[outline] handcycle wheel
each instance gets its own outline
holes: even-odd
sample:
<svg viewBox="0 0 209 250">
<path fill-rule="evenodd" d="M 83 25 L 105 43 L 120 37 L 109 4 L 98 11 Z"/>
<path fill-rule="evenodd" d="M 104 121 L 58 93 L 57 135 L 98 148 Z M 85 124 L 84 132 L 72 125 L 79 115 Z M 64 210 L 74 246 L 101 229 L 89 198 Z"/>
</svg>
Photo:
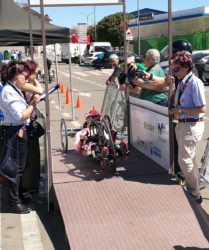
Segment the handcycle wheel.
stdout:
<svg viewBox="0 0 209 250">
<path fill-rule="evenodd" d="M 103 148 L 106 147 L 108 148 L 109 152 L 109 154 L 107 158 L 102 156 L 101 154 L 101 157 L 100 164 L 101 168 L 106 169 L 104 168 L 109 169 L 114 173 L 116 169 L 115 161 L 116 157 L 116 154 L 114 144 L 110 130 L 110 124 L 108 124 L 107 120 L 103 118 L 101 121 L 100 128 L 100 134 L 101 132 L 100 139 L 100 144 Z"/>
<path fill-rule="evenodd" d="M 60 127 L 60 131 L 61 141 L 62 148 L 66 153 L 68 149 L 68 132 L 66 122 L 64 118 L 61 119 Z"/>
<path fill-rule="evenodd" d="M 100 168 L 111 172 L 111 174 L 114 174 L 116 170 L 116 165 L 115 161 L 111 160 L 111 161 L 108 159 L 101 159 L 100 162 Z"/>
<path fill-rule="evenodd" d="M 110 131 L 112 128 L 112 126 L 110 118 L 108 115 L 104 115 L 103 119 L 104 119 L 109 127 Z"/>
</svg>

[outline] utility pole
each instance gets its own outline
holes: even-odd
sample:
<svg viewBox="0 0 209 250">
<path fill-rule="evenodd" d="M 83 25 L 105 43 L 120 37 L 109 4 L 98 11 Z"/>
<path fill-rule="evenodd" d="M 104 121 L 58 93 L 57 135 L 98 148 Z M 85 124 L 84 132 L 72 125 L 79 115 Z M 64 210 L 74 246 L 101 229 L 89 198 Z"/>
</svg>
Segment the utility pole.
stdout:
<svg viewBox="0 0 209 250">
<path fill-rule="evenodd" d="M 97 36 L 96 23 L 96 6 L 94 6 L 94 26 L 95 38 L 94 36 L 95 40 L 96 42 L 97 40 Z"/>
<path fill-rule="evenodd" d="M 33 38 L 32 29 L 31 14 L 31 9 L 30 0 L 28 0 L 28 19 L 29 25 L 30 39 L 30 51 L 31 59 L 34 60 L 34 56 L 33 45 Z"/>
<path fill-rule="evenodd" d="M 139 4 L 139 0 L 137 0 L 137 12 L 138 12 L 137 16 L 138 16 L 137 20 L 138 34 L 138 55 L 140 55 L 140 17 Z"/>
</svg>

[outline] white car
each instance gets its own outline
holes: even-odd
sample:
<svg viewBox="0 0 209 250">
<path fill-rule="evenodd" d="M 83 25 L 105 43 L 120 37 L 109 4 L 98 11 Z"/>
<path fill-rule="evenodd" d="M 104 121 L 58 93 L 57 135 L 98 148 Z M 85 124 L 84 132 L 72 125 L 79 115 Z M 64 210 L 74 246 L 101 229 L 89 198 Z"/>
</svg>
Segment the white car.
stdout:
<svg viewBox="0 0 209 250">
<path fill-rule="evenodd" d="M 83 63 L 88 65 L 92 65 L 92 62 L 98 58 L 98 55 L 102 52 L 94 52 L 88 55 L 82 56 L 82 61 Z"/>
</svg>

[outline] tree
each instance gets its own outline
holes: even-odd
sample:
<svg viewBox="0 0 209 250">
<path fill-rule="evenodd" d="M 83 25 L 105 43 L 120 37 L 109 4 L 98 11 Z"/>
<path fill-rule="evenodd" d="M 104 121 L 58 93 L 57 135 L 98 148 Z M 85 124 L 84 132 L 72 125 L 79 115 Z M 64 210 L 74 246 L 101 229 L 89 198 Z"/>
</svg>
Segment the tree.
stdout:
<svg viewBox="0 0 209 250">
<path fill-rule="evenodd" d="M 122 12 L 114 14 L 105 17 L 100 21 L 98 23 L 96 27 L 97 37 L 97 41 L 106 41 L 110 42 L 113 47 L 119 47 L 123 46 L 124 42 L 124 38 L 123 27 L 124 26 L 120 24 L 123 24 L 123 13 Z M 88 30 L 88 34 L 90 35 L 92 40 L 94 40 L 94 26 L 90 26 Z M 127 13 L 126 15 L 127 21 L 131 19 L 133 19 L 133 17 L 132 15 Z"/>
</svg>

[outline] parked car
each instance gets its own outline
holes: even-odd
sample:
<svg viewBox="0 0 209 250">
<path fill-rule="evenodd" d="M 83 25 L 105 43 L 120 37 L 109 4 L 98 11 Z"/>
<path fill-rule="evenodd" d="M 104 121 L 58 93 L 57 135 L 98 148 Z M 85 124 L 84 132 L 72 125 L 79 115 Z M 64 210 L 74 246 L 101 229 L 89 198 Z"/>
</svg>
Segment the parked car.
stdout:
<svg viewBox="0 0 209 250">
<path fill-rule="evenodd" d="M 87 65 L 92 65 L 92 62 L 96 60 L 97 60 L 98 56 L 101 52 L 94 52 L 88 55 L 82 56 L 81 58 L 81 62 L 82 62 Z"/>
<path fill-rule="evenodd" d="M 192 55 L 193 61 L 198 71 L 198 73 L 200 78 L 204 83 L 209 82 L 209 70 L 207 66 L 207 63 L 209 63 L 209 50 L 204 50 L 206 51 L 194 51 Z"/>
<path fill-rule="evenodd" d="M 193 61 L 197 70 L 198 75 L 201 80 L 205 83 L 209 83 L 209 50 L 203 50 L 199 51 L 193 51 L 192 56 Z M 168 74 L 169 68 L 168 62 L 166 59 L 168 55 L 168 47 L 166 46 L 161 52 L 161 57 L 162 61 L 160 64 L 160 65 L 163 69 L 166 75 Z"/>
</svg>

